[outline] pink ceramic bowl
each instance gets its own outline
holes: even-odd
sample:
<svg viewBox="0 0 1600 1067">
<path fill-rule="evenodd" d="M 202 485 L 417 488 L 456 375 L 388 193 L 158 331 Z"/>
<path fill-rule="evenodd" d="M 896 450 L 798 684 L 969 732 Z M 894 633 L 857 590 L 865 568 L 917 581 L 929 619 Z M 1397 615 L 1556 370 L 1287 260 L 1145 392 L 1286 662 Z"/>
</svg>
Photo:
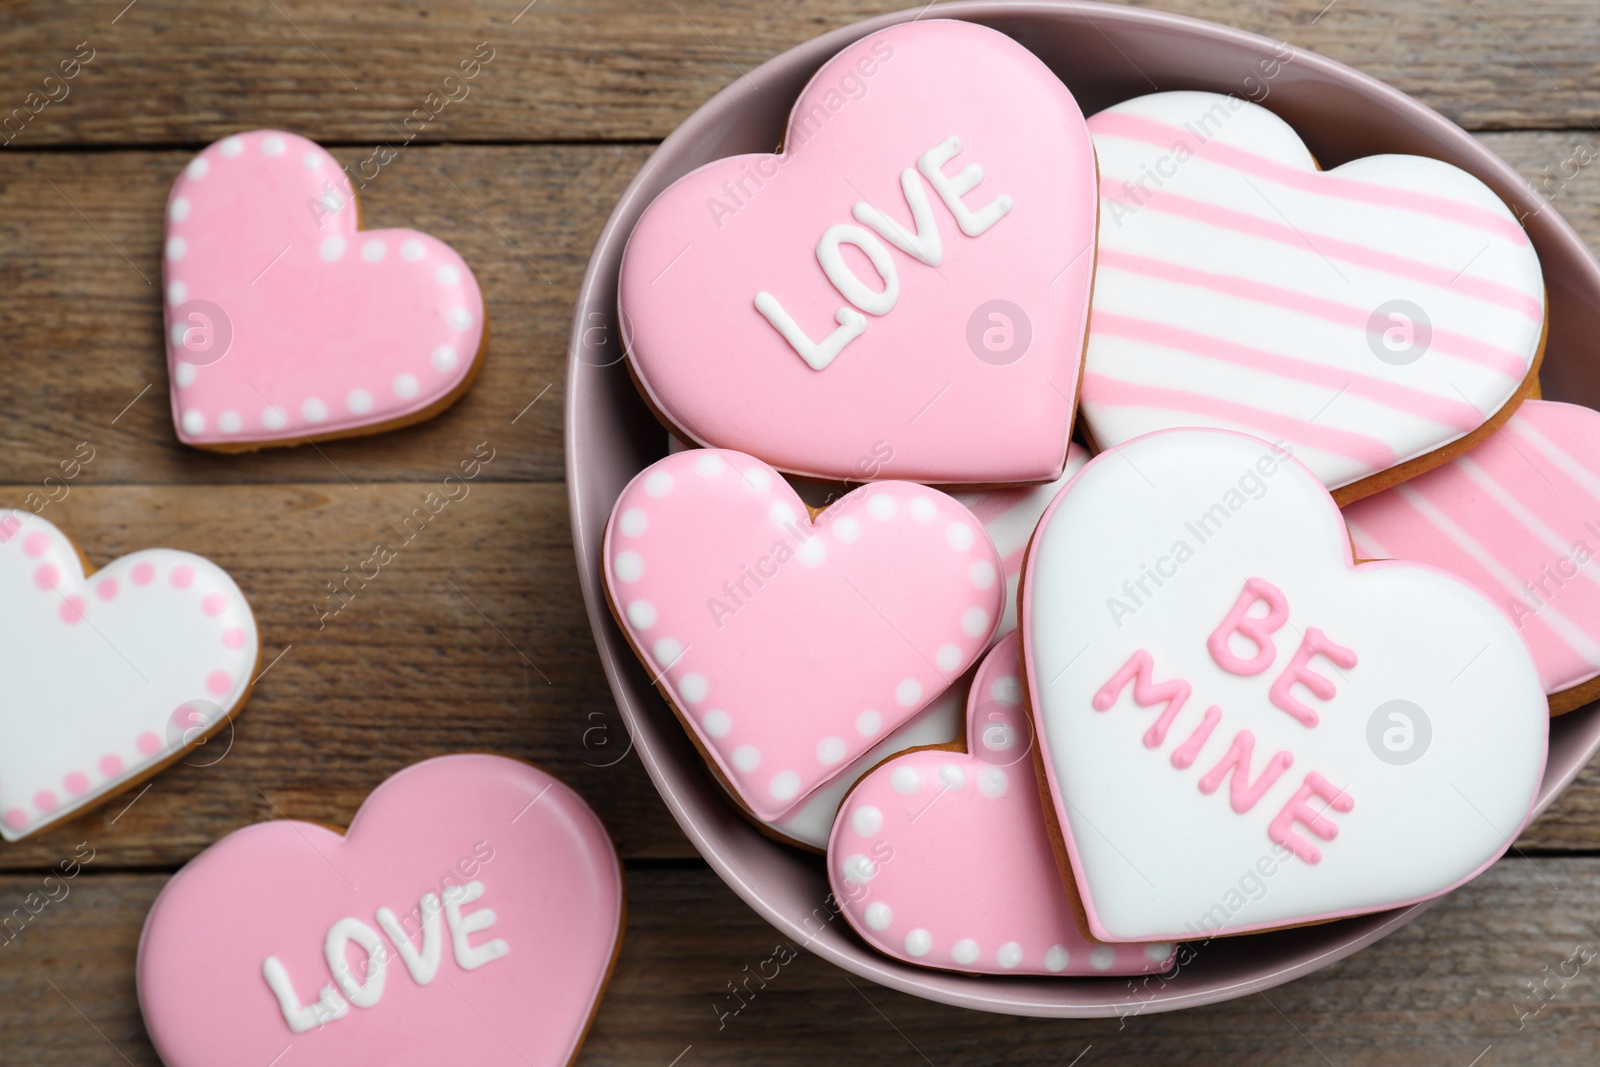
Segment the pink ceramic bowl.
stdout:
<svg viewBox="0 0 1600 1067">
<path fill-rule="evenodd" d="M 569 353 L 567 393 L 567 476 L 579 574 L 602 663 L 638 752 L 667 805 L 704 858 L 741 897 L 793 942 L 864 978 L 936 1001 L 990 1011 L 1038 1016 L 1099 1017 L 1203 1005 L 1283 983 L 1350 955 L 1412 920 L 1426 905 L 1290 931 L 1211 942 L 1188 966 L 1134 998 L 1126 979 L 976 978 L 909 967 L 875 954 L 824 906 L 829 888 L 821 861 L 763 837 L 729 804 L 614 624 L 601 587 L 600 548 L 604 524 L 621 489 L 637 472 L 666 452 L 666 433 L 638 396 L 623 360 L 616 308 L 618 269 L 625 241 L 647 204 L 676 178 L 717 157 L 776 148 L 793 101 L 812 72 L 850 41 L 919 13 L 909 10 L 833 31 L 773 59 L 716 95 L 666 139 L 627 188 L 601 234 L 580 289 Z M 1600 407 L 1600 363 L 1585 357 L 1585 339 L 1600 335 L 1600 267 L 1566 222 L 1534 195 L 1511 168 L 1443 117 L 1386 85 L 1323 57 L 1299 51 L 1269 82 L 1265 104 L 1294 125 L 1325 167 L 1373 153 L 1404 152 L 1444 159 L 1477 175 L 1523 214 L 1542 260 L 1549 294 L 1550 330 L 1542 377 L 1545 397 Z M 1261 63 L 1285 45 L 1214 24 L 1158 13 L 1085 3 L 945 3 L 936 15 L 973 21 L 1007 33 L 1041 57 L 1071 87 L 1086 115 L 1153 89 L 1198 89 L 1261 98 Z M 1600 704 L 1556 719 L 1539 807 L 1543 810 L 1600 747 Z"/>
</svg>

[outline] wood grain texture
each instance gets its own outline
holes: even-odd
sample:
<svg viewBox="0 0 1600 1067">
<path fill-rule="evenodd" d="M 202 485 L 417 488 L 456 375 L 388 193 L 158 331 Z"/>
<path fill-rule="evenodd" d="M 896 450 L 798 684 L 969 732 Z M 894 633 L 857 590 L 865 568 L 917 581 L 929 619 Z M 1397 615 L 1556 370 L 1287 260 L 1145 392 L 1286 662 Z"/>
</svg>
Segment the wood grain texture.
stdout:
<svg viewBox="0 0 1600 1067">
<path fill-rule="evenodd" d="M 1089 1065 L 1336 1064 L 1346 1067 L 1445 1065 L 1538 1063 L 1547 1067 L 1590 1066 L 1600 1033 L 1600 989 L 1586 969 L 1564 986 L 1550 979 L 1547 1005 L 1537 1015 L 1525 983 L 1544 983 L 1581 944 L 1600 952 L 1600 934 L 1587 922 L 1600 891 L 1600 859 L 1512 860 L 1506 861 L 1399 933 L 1306 979 L 1229 1003 L 1175 1013 L 1090 1021 L 1023 1020 L 944 1007 L 867 984 L 802 951 L 786 964 L 766 963 L 784 942 L 706 869 L 634 869 L 628 873 L 629 915 L 621 957 L 578 1064 L 812 1067 L 825 1049 L 830 1061 L 946 1067 L 1073 1063 Z M 165 875 L 99 873 L 98 859 L 68 886 L 66 897 L 40 911 L 0 953 L 0 1044 L 10 1061 L 43 1067 L 157 1063 L 137 1013 L 133 970 L 138 931 Z M 0 908 L 13 909 L 41 888 L 41 876 L 0 877 Z M 764 987 L 746 974 L 778 971 Z"/>
<path fill-rule="evenodd" d="M 423 757 L 479 749 L 532 760 L 578 789 L 600 814 L 626 857 L 692 855 L 630 747 L 598 663 L 574 572 L 563 486 L 470 482 L 467 493 L 432 516 L 426 501 L 441 486 L 431 482 L 253 486 L 81 487 L 42 513 L 70 535 L 95 566 L 140 547 L 163 545 L 204 554 L 232 573 L 257 613 L 266 671 L 233 727 L 160 776 L 124 815 L 137 789 L 47 833 L 0 849 L 0 869 L 43 869 L 82 839 L 93 842 L 103 868 L 179 864 L 223 834 L 248 823 L 283 815 L 344 826 L 370 790 L 391 774 Z M 337 597 L 327 587 L 360 570 L 380 540 L 398 553 L 368 584 L 356 579 Z M 513 447 L 501 440 L 486 472 L 494 469 Z M 18 491 L 5 488 L 0 505 L 16 505 Z M 439 478 L 459 457 L 440 454 Z"/>
<path fill-rule="evenodd" d="M 59 144 L 203 144 L 241 128 L 274 125 L 323 141 L 394 145 L 414 132 L 416 142 L 661 139 L 704 99 L 773 56 L 816 35 L 876 14 L 920 6 L 899 0 L 537 0 L 485 0 L 419 6 L 387 0 L 345 5 L 302 0 L 139 1 L 117 17 L 122 4 L 30 2 L 13 5 L 0 29 L 0 55 L 29 57 L 0 71 L 0 116 L 52 93 L 58 97 L 11 134 L 14 148 Z M 1395 85 L 1471 129 L 1584 127 L 1593 120 L 1588 90 L 1600 29 L 1586 0 L 1489 0 L 1444 4 L 1429 0 L 1164 0 L 1160 3 L 1137 4 L 1216 21 L 1324 53 Z M 43 80 L 87 40 L 95 58 L 70 82 L 46 85 Z M 443 81 L 486 42 L 494 57 L 470 82 Z M 431 92 L 458 98 L 444 105 L 427 100 Z"/>
<path fill-rule="evenodd" d="M 235 457 L 204 454 L 179 445 L 172 429 L 162 329 L 160 270 L 163 210 L 173 179 L 189 157 L 187 152 L 0 153 L 0 291 L 0 351 L 7 355 L 5 388 L 0 391 L 0 484 L 38 482 L 85 440 L 98 450 L 82 479 L 102 483 L 367 481 L 424 479 L 489 435 L 508 443 L 495 479 L 561 479 L 565 349 L 576 289 L 599 229 L 649 149 L 634 146 L 412 148 L 360 199 L 365 227 L 405 226 L 428 231 L 453 245 L 472 267 L 485 294 L 491 333 L 490 350 L 477 385 L 457 404 L 435 420 L 379 436 Z"/>
</svg>

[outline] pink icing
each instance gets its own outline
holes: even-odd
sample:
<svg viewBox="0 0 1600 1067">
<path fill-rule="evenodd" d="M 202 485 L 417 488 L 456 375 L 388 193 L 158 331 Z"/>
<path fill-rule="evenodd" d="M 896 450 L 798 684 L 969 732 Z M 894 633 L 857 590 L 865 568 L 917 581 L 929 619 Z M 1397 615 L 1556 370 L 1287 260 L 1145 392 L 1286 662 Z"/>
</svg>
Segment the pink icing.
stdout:
<svg viewBox="0 0 1600 1067">
<path fill-rule="evenodd" d="M 169 1067 L 224 1063 L 267 1063 L 292 1044 L 294 1061 L 315 1066 L 365 1062 L 470 1063 L 486 1065 L 566 1064 L 574 1057 L 618 946 L 622 912 L 621 867 L 603 826 L 577 794 L 544 772 L 517 761 L 483 754 L 432 759 L 403 770 L 373 791 L 343 837 L 317 824 L 281 820 L 246 827 L 217 842 L 175 875 L 155 901 L 145 927 L 137 968 L 140 1003 L 153 1044 Z M 343 1014 L 295 1034 L 264 974 L 267 960 L 276 960 L 301 1006 L 313 1004 L 332 979 L 323 946 L 335 924 L 364 937 L 355 924 L 364 924 L 384 957 L 381 993 L 368 1007 L 343 1003 Z M 422 895 L 458 901 L 458 915 L 438 919 L 439 958 L 429 982 L 420 985 L 378 918 L 382 908 L 412 937 L 408 949 L 425 951 Z M 358 984 L 378 985 L 357 942 L 345 953 Z"/>
<path fill-rule="evenodd" d="M 865 776 L 842 804 L 828 848 L 828 870 L 834 893 L 852 927 L 875 948 L 892 958 L 918 965 L 987 974 L 1071 975 L 1132 974 L 1163 971 L 1171 964 L 1172 944 L 1100 944 L 1086 940 L 1077 928 L 1050 845 L 1032 763 L 1032 730 L 1022 700 L 1018 639 L 1014 632 L 994 647 L 977 670 L 967 702 L 966 752 L 912 751 L 889 760 Z"/>
<path fill-rule="evenodd" d="M 1311 669 L 1311 660 L 1320 655 L 1338 668 L 1350 669 L 1356 666 L 1357 656 L 1354 651 L 1332 641 L 1318 627 L 1309 627 L 1286 668 L 1274 681 L 1269 691 L 1269 698 L 1272 704 L 1293 716 L 1308 727 L 1317 726 L 1319 719 L 1318 713 L 1295 695 L 1293 689 L 1297 685 L 1303 686 L 1322 701 L 1330 701 L 1337 691 L 1334 683 L 1325 676 Z"/>
<path fill-rule="evenodd" d="M 1407 558 L 1431 563 L 1452 571 L 1484 591 L 1509 616 L 1530 647 L 1548 692 L 1556 693 L 1600 676 L 1600 491 L 1600 414 L 1577 405 L 1531 400 L 1522 404 L 1506 425 L 1462 457 L 1347 508 L 1345 514 L 1358 555 L 1367 558 Z"/>
<path fill-rule="evenodd" d="M 1244 814 L 1252 808 L 1294 761 L 1292 754 L 1281 750 L 1272 755 L 1253 784 L 1249 779 L 1255 736 L 1247 729 L 1238 732 L 1232 744 L 1220 761 L 1199 780 L 1199 790 L 1207 796 L 1215 792 L 1225 777 L 1231 773 L 1230 805 L 1235 813 Z M 1174 767 L 1179 765 L 1176 751 L 1173 758 Z"/>
<path fill-rule="evenodd" d="M 670 455 L 640 473 L 620 494 L 607 527 L 602 555 L 608 592 L 631 642 L 684 715 L 699 742 L 745 805 L 763 821 L 778 821 L 804 804 L 806 797 L 926 706 L 978 659 L 993 633 L 1003 601 L 998 556 L 979 522 L 955 500 L 929 487 L 887 481 L 855 490 L 809 521 L 804 503 L 774 469 L 738 452 L 701 448 Z"/>
<path fill-rule="evenodd" d="M 681 179 L 655 199 L 630 237 L 621 270 L 619 302 L 631 360 L 654 407 L 688 440 L 749 452 L 783 470 L 826 478 L 858 478 L 875 442 L 893 447 L 883 476 L 937 482 L 984 484 L 1047 481 L 1060 475 L 1071 422 L 1088 304 L 1097 211 L 1093 150 L 1080 109 L 1055 74 L 1010 37 L 974 24 L 930 19 L 882 30 L 848 47 L 818 71 L 796 102 L 780 155 L 739 155 L 712 163 Z M 793 341 L 774 323 L 791 320 Z M 1012 357 L 1025 332 L 1029 347 Z"/>
<path fill-rule="evenodd" d="M 1313 795 L 1323 800 L 1332 811 L 1343 813 L 1353 810 L 1354 800 L 1347 793 L 1335 787 L 1317 772 L 1310 772 L 1302 785 L 1269 824 L 1268 834 L 1271 840 L 1292 850 L 1296 856 L 1310 864 L 1318 864 L 1322 853 L 1295 830 L 1295 824 L 1303 825 L 1321 840 L 1331 841 L 1338 835 L 1338 827 L 1324 812 L 1312 807 L 1308 801 Z"/>
<path fill-rule="evenodd" d="M 1275 659 L 1276 649 L 1270 635 L 1282 627 L 1288 619 L 1288 601 L 1280 589 L 1263 579 L 1250 578 L 1223 622 L 1207 639 L 1207 648 L 1218 665 L 1237 675 L 1251 676 L 1267 670 Z M 1256 653 L 1247 659 L 1234 652 L 1230 640 L 1235 633 L 1254 643 Z M 1258 617 L 1248 612 L 1257 602 L 1267 606 L 1267 613 Z"/>
<path fill-rule="evenodd" d="M 1094 709 L 1104 712 L 1112 707 L 1124 689 L 1132 682 L 1134 701 L 1141 707 L 1151 707 L 1159 703 L 1164 705 L 1162 712 L 1144 734 L 1143 742 L 1147 748 L 1159 748 L 1164 742 L 1171 725 L 1192 692 L 1191 684 L 1181 679 L 1171 679 L 1156 684 L 1153 677 L 1153 657 L 1146 650 L 1137 650 L 1109 681 L 1097 691 L 1093 699 Z"/>
<path fill-rule="evenodd" d="M 202 446 L 244 441 L 297 441 L 405 418 L 434 405 L 462 385 L 484 337 L 484 303 L 472 271 L 450 247 L 432 236 L 407 229 L 359 230 L 357 207 L 347 179 L 332 156 L 303 136 L 259 129 L 231 136 L 202 150 L 176 180 L 168 202 L 164 272 L 173 417 L 181 440 Z M 215 347 L 231 331 L 231 345 L 219 359 Z"/>
<path fill-rule="evenodd" d="M 19 658 L 12 700 L 0 710 L 0 810 L 21 815 L 0 820 L 0 834 L 12 841 L 63 815 L 102 800 L 192 740 L 169 728 L 169 709 L 185 700 L 206 697 L 210 726 L 240 702 L 258 650 L 254 621 L 241 592 L 224 571 L 198 556 L 166 549 L 148 549 L 112 562 L 91 577 L 84 575 L 80 558 L 68 539 L 48 521 L 23 511 L 0 512 L 0 525 L 30 530 L 25 539 L 0 542 L 0 596 L 8 605 L 0 623 L 0 637 Z M 158 565 L 172 577 L 171 587 L 153 581 Z"/>
</svg>

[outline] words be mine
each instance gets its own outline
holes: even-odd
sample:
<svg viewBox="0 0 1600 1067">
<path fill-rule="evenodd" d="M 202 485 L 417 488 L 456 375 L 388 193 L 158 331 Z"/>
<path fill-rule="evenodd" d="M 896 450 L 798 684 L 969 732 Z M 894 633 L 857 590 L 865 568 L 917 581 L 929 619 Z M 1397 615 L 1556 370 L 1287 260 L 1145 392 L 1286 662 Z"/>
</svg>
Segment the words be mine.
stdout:
<svg viewBox="0 0 1600 1067">
<path fill-rule="evenodd" d="M 1263 676 L 1276 664 L 1278 650 L 1273 636 L 1289 622 L 1288 599 L 1280 589 L 1261 578 L 1250 578 L 1219 626 L 1207 637 L 1207 648 L 1214 662 L 1226 672 L 1242 677 Z M 1356 667 L 1357 653 L 1331 639 L 1318 627 L 1308 627 L 1286 666 L 1272 680 L 1267 694 L 1270 703 L 1309 729 L 1318 726 L 1319 714 L 1296 693 L 1299 686 L 1321 703 L 1331 700 L 1337 692 L 1333 681 L 1313 667 L 1319 656 L 1343 671 Z M 1322 841 L 1332 841 L 1339 831 L 1329 812 L 1347 813 L 1354 807 L 1354 798 L 1313 770 L 1268 824 L 1268 837 L 1310 865 L 1321 861 L 1321 851 L 1297 829 L 1303 827 Z M 1138 649 L 1095 694 L 1091 702 L 1096 711 L 1108 711 L 1131 682 L 1133 700 L 1139 707 L 1165 706 L 1142 736 L 1145 747 L 1160 750 L 1193 691 L 1190 682 L 1177 678 L 1155 682 L 1155 661 L 1148 651 Z M 1198 780 L 1200 793 L 1212 795 L 1230 775 L 1230 807 L 1238 814 L 1248 813 L 1294 763 L 1294 756 L 1284 749 L 1274 752 L 1253 782 L 1250 778 L 1256 740 L 1250 729 L 1239 729 L 1223 756 Z M 1194 765 L 1222 718 L 1221 708 L 1212 704 L 1186 738 L 1171 750 L 1170 763 L 1182 771 Z M 1235 648 L 1235 638 L 1253 647 L 1251 655 L 1240 655 Z M 1314 795 L 1327 805 L 1321 811 L 1308 803 Z M 1266 614 L 1252 614 L 1257 604 L 1266 606 Z"/>
</svg>

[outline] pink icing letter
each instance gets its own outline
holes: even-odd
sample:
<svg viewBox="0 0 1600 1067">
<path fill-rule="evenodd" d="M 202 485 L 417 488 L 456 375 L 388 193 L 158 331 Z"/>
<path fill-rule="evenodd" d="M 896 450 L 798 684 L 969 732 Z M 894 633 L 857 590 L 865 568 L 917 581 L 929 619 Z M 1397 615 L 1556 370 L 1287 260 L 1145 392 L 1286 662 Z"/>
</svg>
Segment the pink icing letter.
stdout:
<svg viewBox="0 0 1600 1067">
<path fill-rule="evenodd" d="M 1297 683 L 1304 685 L 1311 693 L 1324 702 L 1332 699 L 1336 692 L 1334 684 L 1324 676 L 1311 671 L 1309 664 L 1313 657 L 1320 654 L 1339 668 L 1350 669 L 1357 664 L 1356 652 L 1331 641 L 1320 628 L 1312 627 L 1307 630 L 1301 643 L 1285 670 L 1273 683 L 1269 691 L 1269 698 L 1272 704 L 1291 715 L 1308 727 L 1315 727 L 1319 721 L 1319 714 L 1292 694 L 1292 687 Z"/>
<path fill-rule="evenodd" d="M 1267 670 L 1275 660 L 1276 649 L 1270 636 L 1286 623 L 1288 615 L 1287 598 L 1276 586 L 1260 578 L 1250 578 L 1224 620 L 1208 638 L 1207 646 L 1215 662 L 1225 670 L 1241 676 L 1253 676 Z M 1230 640 L 1234 632 L 1248 639 L 1256 645 L 1256 653 L 1248 659 L 1240 657 L 1231 649 Z M 1267 604 L 1269 611 L 1263 616 L 1253 616 L 1246 613 L 1257 602 Z"/>
<path fill-rule="evenodd" d="M 1294 824 L 1299 822 L 1324 841 L 1331 841 L 1338 835 L 1338 828 L 1325 814 L 1309 806 L 1306 802 L 1313 794 L 1326 801 L 1330 810 L 1345 813 L 1353 808 L 1353 799 L 1342 790 L 1337 789 L 1317 772 L 1311 772 L 1306 777 L 1303 785 L 1289 800 L 1269 825 L 1268 836 L 1274 843 L 1290 849 L 1297 857 L 1310 864 L 1320 863 L 1321 851 L 1294 830 Z"/>
<path fill-rule="evenodd" d="M 1166 706 L 1162 713 L 1144 734 L 1143 741 L 1147 748 L 1156 749 L 1163 743 L 1172 722 L 1191 693 L 1191 684 L 1178 678 L 1157 684 L 1152 681 L 1153 658 L 1147 651 L 1140 650 L 1135 652 L 1125 664 L 1094 696 L 1093 705 L 1096 710 L 1106 711 L 1113 705 L 1124 688 L 1133 680 L 1133 699 L 1140 707 L 1149 707 L 1164 701 Z"/>
<path fill-rule="evenodd" d="M 1253 785 L 1249 782 L 1250 766 L 1254 748 L 1254 735 L 1247 729 L 1238 732 L 1231 747 L 1224 756 L 1199 782 L 1199 790 L 1206 795 L 1214 793 L 1231 768 L 1232 776 L 1230 791 L 1232 811 L 1241 814 L 1248 812 L 1294 761 L 1290 752 L 1280 750 L 1274 754 Z"/>
</svg>

